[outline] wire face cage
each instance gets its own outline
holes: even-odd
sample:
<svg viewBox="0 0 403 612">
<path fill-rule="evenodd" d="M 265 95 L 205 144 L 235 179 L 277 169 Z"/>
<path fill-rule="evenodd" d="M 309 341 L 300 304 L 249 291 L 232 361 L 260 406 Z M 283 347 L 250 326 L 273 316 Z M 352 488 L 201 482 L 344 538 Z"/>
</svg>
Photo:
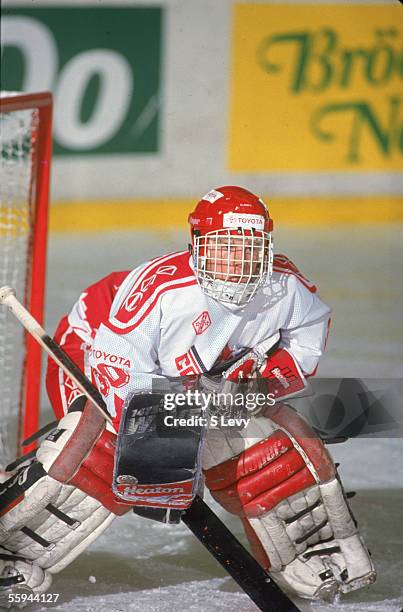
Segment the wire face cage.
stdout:
<svg viewBox="0 0 403 612">
<path fill-rule="evenodd" d="M 205 293 L 216 300 L 240 306 L 250 302 L 260 287 L 266 283 L 271 273 L 272 263 L 272 239 L 270 233 L 239 228 L 235 230 L 223 229 L 210 232 L 194 238 L 194 254 L 195 272 L 199 283 Z"/>
</svg>

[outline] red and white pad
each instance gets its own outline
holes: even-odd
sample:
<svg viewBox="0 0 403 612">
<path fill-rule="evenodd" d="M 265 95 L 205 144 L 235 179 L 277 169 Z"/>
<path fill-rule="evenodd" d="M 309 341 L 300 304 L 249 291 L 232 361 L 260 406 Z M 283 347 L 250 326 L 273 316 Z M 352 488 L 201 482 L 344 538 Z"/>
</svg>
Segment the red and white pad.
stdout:
<svg viewBox="0 0 403 612">
<path fill-rule="evenodd" d="M 367 585 L 375 580 L 374 568 L 347 503 L 332 460 L 322 442 L 300 416 L 284 404 L 267 409 L 263 417 L 251 418 L 249 426 L 243 430 L 227 434 L 225 429 L 209 430 L 204 455 L 204 467 L 206 483 L 215 499 L 228 511 L 241 517 L 255 557 L 281 586 L 302 597 L 331 599 L 339 592 L 345 593 Z"/>
<path fill-rule="evenodd" d="M 106 529 L 115 517 L 130 511 L 131 505 L 116 499 L 111 490 L 115 439 L 116 435 L 94 406 L 87 402 L 83 411 L 79 409 L 67 414 L 41 444 L 34 459 L 26 462 L 7 480 L 0 485 L 0 584 L 7 588 L 20 584 L 39 593 L 49 589 L 53 574 L 63 569 Z"/>
</svg>

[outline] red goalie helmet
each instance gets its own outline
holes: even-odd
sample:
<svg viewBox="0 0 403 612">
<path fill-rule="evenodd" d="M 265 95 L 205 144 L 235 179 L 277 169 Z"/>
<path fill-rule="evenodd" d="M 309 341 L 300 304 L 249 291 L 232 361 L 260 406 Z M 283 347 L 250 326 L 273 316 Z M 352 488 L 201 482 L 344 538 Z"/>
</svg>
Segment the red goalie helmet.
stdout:
<svg viewBox="0 0 403 612">
<path fill-rule="evenodd" d="M 224 186 L 210 191 L 197 203 L 195 210 L 188 216 L 191 228 L 192 246 L 196 277 L 203 291 L 208 295 L 219 301 L 241 306 L 250 301 L 261 286 L 267 282 L 271 274 L 273 253 L 271 232 L 273 227 L 267 208 L 261 199 L 249 191 L 240 187 Z"/>
</svg>

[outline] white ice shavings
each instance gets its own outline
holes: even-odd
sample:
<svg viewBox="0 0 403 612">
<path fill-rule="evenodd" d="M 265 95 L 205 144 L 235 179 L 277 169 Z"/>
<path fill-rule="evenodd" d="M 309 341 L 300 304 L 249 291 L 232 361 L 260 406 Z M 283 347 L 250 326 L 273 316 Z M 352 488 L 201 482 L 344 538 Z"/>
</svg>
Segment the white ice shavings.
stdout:
<svg viewBox="0 0 403 612">
<path fill-rule="evenodd" d="M 94 597 L 78 597 L 51 609 L 66 612 L 160 612 L 171 610 L 186 610 L 186 612 L 232 612 L 237 609 L 246 612 L 253 612 L 257 609 L 246 594 L 239 592 L 220 591 L 220 587 L 226 587 L 229 582 L 229 578 L 218 578 L 210 580 L 194 581 L 157 588 L 138 591 L 122 592 Z M 45 612 L 46 608 L 40 608 L 41 612 Z"/>
</svg>

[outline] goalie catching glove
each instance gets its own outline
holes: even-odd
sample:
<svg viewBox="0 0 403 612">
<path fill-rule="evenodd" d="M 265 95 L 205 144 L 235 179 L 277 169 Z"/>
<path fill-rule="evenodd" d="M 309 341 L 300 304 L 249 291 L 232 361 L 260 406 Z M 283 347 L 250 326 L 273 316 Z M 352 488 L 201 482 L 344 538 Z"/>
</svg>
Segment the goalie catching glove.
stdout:
<svg viewBox="0 0 403 612">
<path fill-rule="evenodd" d="M 241 517 L 255 557 L 281 586 L 302 597 L 313 599 L 333 599 L 337 593 L 345 593 L 368 585 L 374 581 L 376 575 L 366 547 L 359 533 L 336 472 L 335 466 L 323 443 L 301 417 L 288 406 L 282 404 L 266 409 L 263 417 L 252 417 L 247 428 L 237 432 L 227 433 L 226 428 L 209 431 L 204 456 L 204 467 L 206 483 L 215 499 L 228 511 Z"/>
<path fill-rule="evenodd" d="M 17 586 L 23 586 L 36 592 L 44 592 L 49 588 L 53 574 L 63 569 L 103 532 L 115 517 L 129 511 L 132 506 L 117 499 L 111 489 L 116 434 L 94 406 L 81 397 L 74 402 L 69 413 L 62 418 L 56 430 L 52 431 L 40 445 L 35 458 L 24 462 L 14 474 L 0 485 L 0 589 L 7 590 Z"/>
</svg>

